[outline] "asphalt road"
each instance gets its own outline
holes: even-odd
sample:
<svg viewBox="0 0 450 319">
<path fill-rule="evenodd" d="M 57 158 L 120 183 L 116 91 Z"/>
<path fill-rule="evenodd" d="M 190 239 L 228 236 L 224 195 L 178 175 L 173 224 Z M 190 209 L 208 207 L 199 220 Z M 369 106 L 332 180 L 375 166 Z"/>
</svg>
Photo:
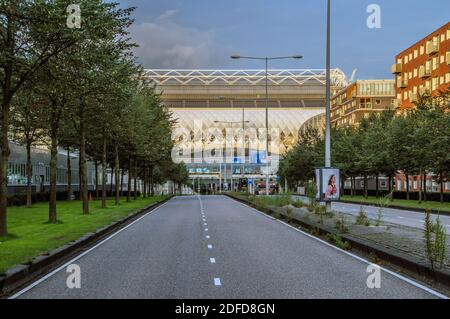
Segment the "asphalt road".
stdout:
<svg viewBox="0 0 450 319">
<path fill-rule="evenodd" d="M 386 222 L 422 229 L 424 228 L 424 214 L 420 212 L 397 209 L 389 208 L 384 208 L 382 220 Z M 362 205 L 368 217 L 376 220 L 378 212 L 378 207 L 374 206 L 339 202 L 332 202 L 332 210 L 357 216 Z M 442 215 L 439 217 L 446 229 L 448 235 L 450 232 L 450 216 Z M 310 200 L 303 196 L 298 196 L 294 195 L 293 197 L 306 203 Z M 432 214 L 432 219 L 436 220 L 436 215 Z"/>
<path fill-rule="evenodd" d="M 68 276 L 66 265 L 14 297 L 21 298 L 402 298 L 433 298 L 437 296 L 387 272 L 381 271 L 381 288 L 368 288 L 366 282 L 368 275 L 365 262 L 279 222 L 233 200 L 222 196 L 188 196 L 173 199 L 70 263 L 79 265 L 81 272 L 81 288 L 68 289 L 66 283 Z"/>
</svg>

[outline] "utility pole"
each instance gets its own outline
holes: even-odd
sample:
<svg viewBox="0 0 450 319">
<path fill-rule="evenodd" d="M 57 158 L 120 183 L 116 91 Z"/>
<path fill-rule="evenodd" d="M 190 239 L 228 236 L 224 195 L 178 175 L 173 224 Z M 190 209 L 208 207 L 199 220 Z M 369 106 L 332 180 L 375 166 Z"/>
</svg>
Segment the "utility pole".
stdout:
<svg viewBox="0 0 450 319">
<path fill-rule="evenodd" d="M 331 87 L 331 78 L 330 73 L 331 63 L 330 59 L 331 55 L 330 52 L 330 48 L 331 40 L 330 42 L 331 32 L 330 26 L 331 20 L 331 0 L 327 0 L 327 26 L 326 49 L 326 121 L 325 144 L 325 167 L 331 167 L 331 126 L 330 119 Z M 327 200 L 326 205 L 326 210 L 327 212 L 331 211 L 331 202 Z"/>
</svg>

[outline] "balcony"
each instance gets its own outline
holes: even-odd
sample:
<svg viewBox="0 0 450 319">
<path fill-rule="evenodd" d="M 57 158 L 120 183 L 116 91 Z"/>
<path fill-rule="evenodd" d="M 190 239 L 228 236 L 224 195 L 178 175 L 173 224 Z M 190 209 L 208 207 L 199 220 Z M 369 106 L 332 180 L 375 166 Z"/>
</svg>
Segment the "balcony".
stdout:
<svg viewBox="0 0 450 319">
<path fill-rule="evenodd" d="M 431 75 L 431 71 L 430 69 L 425 67 L 426 66 L 421 66 L 419 69 L 419 78 L 423 79 L 426 78 L 430 77 Z"/>
<path fill-rule="evenodd" d="M 406 88 L 408 84 L 408 83 L 407 79 L 399 79 L 397 82 L 397 87 L 400 88 Z"/>
<path fill-rule="evenodd" d="M 450 52 L 447 52 L 446 55 L 446 61 L 447 65 L 450 65 Z"/>
<path fill-rule="evenodd" d="M 431 42 L 429 42 L 426 47 L 426 52 L 428 55 L 432 55 L 433 54 L 438 53 L 438 45 L 435 44 Z"/>
<path fill-rule="evenodd" d="M 411 93 L 410 92 L 409 97 L 410 102 L 417 102 L 418 100 L 418 94 L 416 93 Z"/>
<path fill-rule="evenodd" d="M 400 63 L 395 63 L 397 64 L 393 64 L 391 69 L 393 74 L 398 74 L 402 72 L 402 64 Z"/>
</svg>

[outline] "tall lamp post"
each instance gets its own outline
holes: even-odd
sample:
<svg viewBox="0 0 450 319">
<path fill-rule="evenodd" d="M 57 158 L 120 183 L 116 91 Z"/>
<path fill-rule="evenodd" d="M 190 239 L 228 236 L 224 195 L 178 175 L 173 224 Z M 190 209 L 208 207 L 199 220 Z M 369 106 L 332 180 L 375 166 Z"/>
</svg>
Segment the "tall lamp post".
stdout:
<svg viewBox="0 0 450 319">
<path fill-rule="evenodd" d="M 266 149 L 265 149 L 267 161 L 269 157 L 269 135 L 268 114 L 268 98 L 269 100 L 268 93 L 268 62 L 272 60 L 293 59 L 300 59 L 304 57 L 300 55 L 277 57 L 260 57 L 246 56 L 234 55 L 230 57 L 233 59 L 242 59 L 261 60 L 265 60 L 265 100 L 266 124 Z M 269 195 L 269 184 L 270 180 L 269 175 L 269 163 L 267 163 L 266 184 L 266 195 Z"/>
<path fill-rule="evenodd" d="M 325 167 L 331 167 L 331 133 L 330 135 L 331 127 L 330 114 L 331 92 L 330 61 L 330 38 L 331 34 L 330 30 L 331 16 L 331 1 L 327 0 L 327 25 L 326 48 L 326 121 L 325 144 Z M 331 211 L 331 202 L 327 200 L 326 205 L 326 210 L 327 212 Z"/>
</svg>

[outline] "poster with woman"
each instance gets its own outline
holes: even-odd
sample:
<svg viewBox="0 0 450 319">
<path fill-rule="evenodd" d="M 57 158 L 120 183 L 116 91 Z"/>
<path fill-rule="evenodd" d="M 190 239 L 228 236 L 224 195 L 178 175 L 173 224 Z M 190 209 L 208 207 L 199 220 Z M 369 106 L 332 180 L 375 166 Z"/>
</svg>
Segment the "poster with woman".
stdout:
<svg viewBox="0 0 450 319">
<path fill-rule="evenodd" d="M 340 199 L 340 174 L 339 169 L 335 168 L 321 168 L 316 170 L 316 181 L 320 182 L 318 186 L 318 195 L 317 197 L 324 201 L 335 201 Z"/>
</svg>

